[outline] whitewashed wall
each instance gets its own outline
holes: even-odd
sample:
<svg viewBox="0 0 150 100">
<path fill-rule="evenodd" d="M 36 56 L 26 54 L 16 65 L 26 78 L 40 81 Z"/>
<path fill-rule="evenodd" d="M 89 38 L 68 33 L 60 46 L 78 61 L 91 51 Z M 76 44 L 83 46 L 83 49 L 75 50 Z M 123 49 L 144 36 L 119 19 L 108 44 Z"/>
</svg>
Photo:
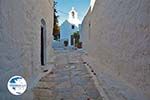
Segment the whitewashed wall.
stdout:
<svg viewBox="0 0 150 100">
<path fill-rule="evenodd" d="M 94 8 L 93 8 L 92 12 L 89 11 L 83 22 L 81 31 L 84 42 L 84 47 L 87 51 L 90 57 L 92 57 L 96 62 L 99 66 L 94 69 L 98 72 L 102 71 L 107 71 L 109 70 L 110 72 L 118 77 L 120 77 L 128 83 L 137 88 L 141 89 L 141 91 L 144 91 L 145 95 L 149 97 L 150 99 L 150 1 L 148 0 L 96 0 Z"/>
<path fill-rule="evenodd" d="M 49 59 L 53 53 L 51 48 L 50 47 L 52 37 L 53 21 L 53 0 L 0 0 L 0 82 L 0 99 L 3 100 L 11 100 L 13 99 L 8 92 L 7 88 L 6 87 L 8 79 L 13 75 L 22 75 L 27 81 L 28 85 L 34 81 L 38 76 L 41 65 L 40 59 L 41 45 L 41 21 L 42 17 L 45 20 L 47 29 L 47 36 L 46 40 L 47 50 L 47 57 L 48 61 Z M 22 100 L 21 95 L 18 99 L 14 97 L 14 100 Z"/>
<path fill-rule="evenodd" d="M 64 22 L 63 22 L 60 28 L 60 39 L 63 40 L 68 40 L 68 45 L 71 46 L 71 35 L 75 32 L 79 31 L 79 28 L 75 25 L 74 25 L 74 29 L 72 29 L 72 25 L 74 24 L 69 23 L 67 20 Z"/>
</svg>

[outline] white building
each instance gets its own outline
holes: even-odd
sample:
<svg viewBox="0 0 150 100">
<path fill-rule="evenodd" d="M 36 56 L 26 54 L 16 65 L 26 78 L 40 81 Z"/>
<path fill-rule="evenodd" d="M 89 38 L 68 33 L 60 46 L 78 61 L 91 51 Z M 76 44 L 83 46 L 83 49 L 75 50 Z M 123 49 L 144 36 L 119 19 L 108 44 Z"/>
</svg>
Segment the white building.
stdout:
<svg viewBox="0 0 150 100">
<path fill-rule="evenodd" d="M 69 13 L 68 19 L 63 22 L 60 29 L 60 38 L 62 42 L 66 40 L 68 41 L 69 45 L 70 47 L 71 45 L 71 36 L 74 32 L 79 31 L 79 26 L 81 22 L 80 21 L 78 18 L 78 14 L 76 10 L 72 7 L 72 9 Z"/>
<path fill-rule="evenodd" d="M 32 89 L 37 82 L 42 76 L 44 72 L 43 72 L 47 67 L 48 63 L 51 59 L 53 55 L 53 50 L 50 46 L 52 38 L 53 38 L 52 34 L 53 28 L 53 10 L 54 12 L 53 5 L 53 0 L 0 0 L 0 100 L 32 100 L 33 96 L 32 93 Z M 9 79 L 15 75 L 19 75 L 25 78 L 26 82 L 27 80 L 28 87 L 27 91 L 22 95 L 18 97 L 19 96 L 15 96 L 11 95 L 6 86 Z"/>
</svg>

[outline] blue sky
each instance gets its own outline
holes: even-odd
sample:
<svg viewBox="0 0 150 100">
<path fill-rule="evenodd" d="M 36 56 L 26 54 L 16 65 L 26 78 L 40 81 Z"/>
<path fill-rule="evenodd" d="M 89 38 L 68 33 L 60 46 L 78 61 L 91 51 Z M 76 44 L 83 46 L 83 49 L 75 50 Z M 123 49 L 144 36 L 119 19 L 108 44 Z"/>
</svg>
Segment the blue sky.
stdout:
<svg viewBox="0 0 150 100">
<path fill-rule="evenodd" d="M 68 13 L 72 8 L 73 6 L 78 13 L 78 15 L 81 22 L 86 13 L 88 8 L 89 8 L 90 2 L 90 0 L 56 0 L 54 1 L 58 2 L 56 7 L 58 11 L 58 15 L 60 16 L 59 19 L 59 24 L 60 24 L 66 20 L 67 18 L 68 20 Z"/>
</svg>

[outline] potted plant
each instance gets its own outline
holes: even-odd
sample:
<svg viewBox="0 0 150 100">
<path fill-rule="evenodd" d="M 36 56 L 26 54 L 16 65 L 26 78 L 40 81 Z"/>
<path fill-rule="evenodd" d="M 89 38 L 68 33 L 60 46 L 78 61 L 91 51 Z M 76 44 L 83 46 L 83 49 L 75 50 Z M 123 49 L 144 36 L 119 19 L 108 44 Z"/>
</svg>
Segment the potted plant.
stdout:
<svg viewBox="0 0 150 100">
<path fill-rule="evenodd" d="M 77 47 L 80 48 L 82 48 L 82 42 L 79 42 Z"/>
<path fill-rule="evenodd" d="M 79 48 L 78 47 L 79 43 L 79 40 L 75 40 L 75 47 Z"/>
<path fill-rule="evenodd" d="M 64 42 L 64 46 L 67 47 L 68 45 L 68 41 L 66 39 Z"/>
</svg>

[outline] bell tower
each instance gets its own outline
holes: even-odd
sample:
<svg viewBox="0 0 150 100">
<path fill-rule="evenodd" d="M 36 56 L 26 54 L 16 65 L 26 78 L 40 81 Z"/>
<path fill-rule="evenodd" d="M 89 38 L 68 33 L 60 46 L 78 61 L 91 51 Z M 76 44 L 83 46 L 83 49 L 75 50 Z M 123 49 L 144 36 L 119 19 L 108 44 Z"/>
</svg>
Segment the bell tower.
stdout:
<svg viewBox="0 0 150 100">
<path fill-rule="evenodd" d="M 78 18 L 78 14 L 76 10 L 75 10 L 73 6 L 70 12 L 69 11 L 69 16 L 68 21 L 69 23 L 74 25 L 78 27 L 78 26 L 80 23 L 79 19 Z"/>
</svg>

